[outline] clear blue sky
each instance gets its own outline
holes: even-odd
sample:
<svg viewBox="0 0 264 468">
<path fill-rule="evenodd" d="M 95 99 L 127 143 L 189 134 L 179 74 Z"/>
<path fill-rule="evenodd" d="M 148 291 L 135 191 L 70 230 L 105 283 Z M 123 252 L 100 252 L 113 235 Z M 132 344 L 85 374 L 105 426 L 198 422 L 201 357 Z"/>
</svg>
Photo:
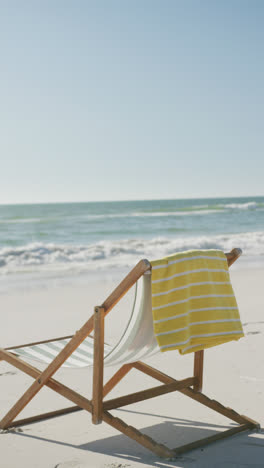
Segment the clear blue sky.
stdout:
<svg viewBox="0 0 264 468">
<path fill-rule="evenodd" d="M 202 197 L 264 195 L 264 2 L 260 0 L 99 0 L 2 0 L 0 8 L 0 161 L 0 203 Z"/>
</svg>

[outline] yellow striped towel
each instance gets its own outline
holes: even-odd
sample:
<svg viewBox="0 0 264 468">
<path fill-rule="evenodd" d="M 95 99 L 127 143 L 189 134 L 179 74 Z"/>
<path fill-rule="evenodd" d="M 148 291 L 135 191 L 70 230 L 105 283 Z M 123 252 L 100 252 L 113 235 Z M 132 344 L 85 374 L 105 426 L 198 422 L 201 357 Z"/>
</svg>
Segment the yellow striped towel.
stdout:
<svg viewBox="0 0 264 468">
<path fill-rule="evenodd" d="M 152 261 L 152 306 L 154 326 L 154 332 L 161 351 L 165 351 L 178 349 L 181 354 L 185 354 L 214 346 L 233 340 L 237 340 L 244 336 L 236 300 L 230 280 L 226 255 L 221 250 L 193 250 L 175 254 L 159 260 Z"/>
</svg>

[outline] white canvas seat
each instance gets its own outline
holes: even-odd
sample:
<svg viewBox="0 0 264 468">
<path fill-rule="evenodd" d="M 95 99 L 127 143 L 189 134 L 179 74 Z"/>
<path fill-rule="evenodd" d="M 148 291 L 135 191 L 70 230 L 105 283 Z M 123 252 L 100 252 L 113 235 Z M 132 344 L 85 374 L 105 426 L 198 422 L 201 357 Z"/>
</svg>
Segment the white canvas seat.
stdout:
<svg viewBox="0 0 264 468">
<path fill-rule="evenodd" d="M 146 359 L 159 351 L 158 345 L 154 335 L 153 328 L 151 302 L 151 276 L 148 271 L 138 280 L 135 286 L 133 302 L 128 323 L 124 332 L 118 343 L 114 346 L 104 343 L 104 366 L 112 366 L 136 361 Z M 16 348 L 9 348 L 9 351 L 23 358 L 49 364 L 69 342 L 71 338 L 65 338 L 48 342 L 33 344 Z M 80 368 L 93 365 L 94 353 L 94 341 L 92 337 L 88 336 L 62 365 L 61 367 Z"/>
</svg>

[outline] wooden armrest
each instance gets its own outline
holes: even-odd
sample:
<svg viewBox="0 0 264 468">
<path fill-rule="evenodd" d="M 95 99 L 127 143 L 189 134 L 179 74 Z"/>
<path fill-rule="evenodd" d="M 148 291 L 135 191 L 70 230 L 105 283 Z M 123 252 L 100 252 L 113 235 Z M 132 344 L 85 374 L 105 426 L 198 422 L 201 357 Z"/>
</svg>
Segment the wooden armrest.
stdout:
<svg viewBox="0 0 264 468">
<path fill-rule="evenodd" d="M 230 267 L 242 254 L 242 250 L 239 248 L 235 248 L 231 250 L 231 252 L 225 254 L 227 258 L 228 266 Z"/>
</svg>

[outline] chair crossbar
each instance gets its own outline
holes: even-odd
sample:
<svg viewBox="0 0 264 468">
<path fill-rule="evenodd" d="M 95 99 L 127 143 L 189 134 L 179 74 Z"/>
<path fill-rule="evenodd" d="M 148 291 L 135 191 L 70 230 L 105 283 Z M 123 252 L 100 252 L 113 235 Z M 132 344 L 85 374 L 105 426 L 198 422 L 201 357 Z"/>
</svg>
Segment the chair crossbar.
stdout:
<svg viewBox="0 0 264 468">
<path fill-rule="evenodd" d="M 58 341 L 71 339 L 74 336 L 72 335 L 67 335 L 69 336 L 65 336 L 52 339 L 43 340 L 35 342 L 24 344 L 14 346 L 10 347 L 4 348 L 6 351 L 15 350 L 20 348 L 24 348 L 34 346 L 36 345 L 49 343 Z"/>
<path fill-rule="evenodd" d="M 30 417 L 13 421 L 10 427 L 13 428 L 23 426 L 25 425 L 37 423 L 37 422 L 51 419 L 68 414 L 80 411 L 84 410 L 83 409 L 76 405 L 74 406 L 68 407 L 53 411 L 40 414 Z"/>
<path fill-rule="evenodd" d="M 162 385 L 145 390 L 133 393 L 117 398 L 106 401 L 103 404 L 103 410 L 109 410 L 122 407 L 128 405 L 159 396 L 165 394 L 169 393 L 194 385 L 195 381 L 195 377 L 191 377 L 186 379 L 168 384 Z"/>
</svg>

